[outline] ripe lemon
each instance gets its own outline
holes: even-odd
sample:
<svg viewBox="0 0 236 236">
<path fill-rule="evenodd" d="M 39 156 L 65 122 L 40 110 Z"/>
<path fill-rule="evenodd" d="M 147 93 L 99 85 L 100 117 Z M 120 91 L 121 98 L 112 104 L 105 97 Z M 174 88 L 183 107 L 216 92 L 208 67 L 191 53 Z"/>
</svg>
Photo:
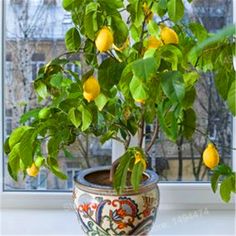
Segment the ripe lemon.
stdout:
<svg viewBox="0 0 236 236">
<path fill-rule="evenodd" d="M 34 162 L 31 166 L 32 167 L 30 167 L 26 169 L 27 174 L 32 177 L 36 177 L 37 176 L 39 172 L 39 169 L 35 164 Z"/>
<path fill-rule="evenodd" d="M 212 169 L 218 165 L 219 161 L 219 154 L 217 150 L 213 144 L 211 143 L 209 143 L 203 153 L 203 161 L 206 166 Z"/>
<path fill-rule="evenodd" d="M 91 76 L 84 82 L 83 87 L 83 95 L 85 99 L 89 102 L 95 100 L 98 95 L 99 95 L 100 91 L 100 86 L 97 80 L 94 76 Z"/>
<path fill-rule="evenodd" d="M 179 43 L 179 39 L 178 36 L 174 30 L 164 25 L 159 26 L 161 27 L 161 31 L 160 35 L 162 40 L 164 43 L 165 44 L 177 44 Z"/>
<path fill-rule="evenodd" d="M 151 48 L 155 48 L 155 49 L 160 47 L 162 44 L 161 40 L 159 40 L 155 37 L 154 36 L 150 36 L 147 41 L 147 49 Z"/>
<path fill-rule="evenodd" d="M 104 26 L 98 33 L 97 38 L 96 36 L 95 44 L 97 48 L 100 52 L 105 52 L 112 48 L 113 42 L 114 42 L 113 35 L 111 31 L 108 27 Z"/>
</svg>

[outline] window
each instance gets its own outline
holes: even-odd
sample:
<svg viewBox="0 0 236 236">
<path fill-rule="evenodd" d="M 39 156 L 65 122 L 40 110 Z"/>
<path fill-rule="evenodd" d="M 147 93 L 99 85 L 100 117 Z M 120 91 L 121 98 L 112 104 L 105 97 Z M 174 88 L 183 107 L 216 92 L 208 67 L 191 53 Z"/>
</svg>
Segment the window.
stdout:
<svg viewBox="0 0 236 236">
<path fill-rule="evenodd" d="M 43 0 L 43 4 L 51 6 L 52 5 L 56 5 L 57 1 L 55 0 Z"/>
<path fill-rule="evenodd" d="M 48 175 L 47 170 L 43 169 L 41 169 L 37 179 L 38 181 L 38 189 L 41 190 L 46 190 L 47 188 L 47 177 Z"/>
<path fill-rule="evenodd" d="M 68 156 L 71 158 L 78 158 L 78 162 L 83 167 L 101 164 L 98 162 L 99 158 L 93 158 L 92 156 L 94 150 L 99 150 L 100 159 L 106 163 L 105 164 L 110 162 L 111 154 L 111 144 L 107 143 L 104 147 L 99 146 L 96 140 L 95 140 L 90 137 L 81 137 L 82 141 L 78 140 L 74 147 L 70 147 L 68 151 L 71 154 L 60 153 L 61 165 L 68 174 L 69 178 L 67 183 L 59 181 L 52 176 L 49 176 L 46 171 L 42 171 L 37 179 L 27 180 L 28 187 L 21 183 L 17 184 L 12 182 L 7 174 L 6 167 L 6 162 L 4 162 L 4 191 L 11 190 L 15 191 L 29 189 L 34 190 L 38 189 L 45 190 L 66 190 L 71 188 L 72 181 L 72 177 L 78 169 L 77 167 L 74 169 L 68 165 Z M 14 14 L 10 7 L 6 7 L 6 21 L 5 19 L 6 28 L 11 30 L 6 30 L 5 40 L 15 46 L 13 49 L 6 43 L 5 54 L 11 53 L 12 57 L 12 63 L 14 63 L 11 68 L 15 68 L 15 65 L 19 66 L 17 69 L 16 74 L 20 75 L 20 71 L 27 68 L 28 72 L 32 70 L 32 74 L 27 72 L 25 79 L 26 77 L 28 82 L 34 79 L 38 69 L 48 60 L 46 59 L 58 55 L 65 50 L 62 38 L 62 34 L 54 34 L 55 38 L 45 40 L 42 33 L 38 35 L 40 36 L 35 39 L 33 33 L 41 28 L 37 24 L 33 26 L 34 32 L 29 36 L 31 36 L 30 40 L 21 35 L 22 41 L 27 42 L 27 47 L 29 47 L 30 56 L 25 54 L 21 44 L 17 45 L 16 37 L 12 33 L 17 26 L 16 22 L 12 23 L 9 19 Z M 162 150 L 163 145 L 169 144 L 166 141 L 164 136 L 160 134 L 160 139 L 163 143 L 157 143 L 154 152 L 159 151 L 156 157 L 152 159 L 152 167 L 161 169 L 156 170 L 163 173 L 163 180 L 176 180 L 177 173 L 171 173 L 174 178 L 169 178 L 168 175 L 171 176 L 168 172 L 177 160 L 176 154 L 168 160 L 164 159 L 164 154 L 168 155 L 168 148 Z M 57 19 L 55 29 L 64 33 L 67 28 L 62 26 L 60 19 L 60 16 L 64 15 L 62 9 L 58 8 L 56 14 Z M 19 63 L 19 57 L 13 57 L 16 55 L 25 56 L 31 60 L 27 65 Z M 182 166 L 185 171 L 193 161 L 190 158 L 182 161 L 187 164 Z M 211 133 L 212 137 L 217 137 L 217 127 L 213 126 L 211 129 Z M 149 132 L 153 132 L 155 128 L 155 124 L 152 124 L 146 128 Z M 232 139 L 231 127 L 227 127 L 228 133 L 228 140 Z M 19 106 L 19 101 L 13 100 L 12 109 Z M 78 147 L 83 147 L 87 155 L 82 156 Z M 8 125 L 6 120 L 4 126 L 7 132 L 11 130 L 10 125 Z M 76 68 L 70 68 L 80 74 L 81 67 Z M 7 64 L 4 69 L 5 73 L 5 80 L 4 87 L 6 84 Z M 196 185 L 196 189 L 205 189 L 204 185 L 200 186 Z M 171 194 L 167 195 L 168 191 L 164 195 L 166 199 L 170 199 Z M 30 100 L 29 103 L 33 106 L 36 100 Z M 40 47 L 44 50 L 43 54 L 48 56 L 46 57 L 41 55 L 41 51 Z M 19 118 L 20 114 L 16 117 L 13 118 L 15 123 Z M 5 1 L 7 6 L 12 2 L 11 0 Z M 16 87 L 21 84 L 23 80 L 19 80 L 19 83 L 15 85 Z M 23 96 L 27 98 L 32 96 L 28 96 L 31 91 Z M 102 159 L 104 152 L 106 155 L 106 160 Z M 50 9 L 47 9 L 47 13 L 50 14 Z M 212 123 L 218 120 L 217 116 Z M 186 185 L 181 185 L 183 190 Z M 50 25 L 49 21 L 44 23 Z M 229 162 L 231 160 L 229 155 L 228 160 Z M 28 11 L 32 11 L 29 6 Z M 184 150 L 187 146 L 182 146 Z M 162 185 L 164 190 L 166 185 Z M 205 120 L 201 121 L 204 125 Z M 147 143 L 150 141 L 147 137 Z M 47 177 L 47 181 L 43 180 Z M 178 184 L 173 185 L 178 187 Z M 13 18 L 16 20 L 19 18 Z M 227 119 L 231 119 L 229 116 Z M 187 201 L 191 201 L 188 198 Z"/>
<path fill-rule="evenodd" d="M 11 54 L 7 54 L 5 60 L 5 80 L 8 85 L 10 85 L 12 83 L 13 73 L 13 69 L 12 56 Z"/>
<path fill-rule="evenodd" d="M 151 163 L 150 167 L 157 171 L 161 181 L 184 181 L 188 182 L 203 181 L 209 181 L 210 179 L 211 173 L 202 163 L 201 155 L 209 139 L 215 143 L 219 150 L 221 158 L 221 162 L 232 166 L 232 139 L 233 135 L 232 128 L 232 117 L 223 101 L 217 92 L 214 82 L 214 74 L 206 73 L 200 79 L 197 85 L 197 90 L 195 108 L 197 111 L 197 125 L 195 133 L 191 140 L 187 140 L 183 138 L 179 139 L 176 144 L 170 143 L 163 134 L 158 132 L 156 142 L 151 151 L 152 151 L 150 157 Z M 232 22 L 232 10 L 231 12 L 232 1 L 226 1 L 222 4 L 223 1 L 193 1 L 193 4 L 189 13 L 185 20 L 188 21 L 188 18 L 193 18 L 197 21 L 200 21 L 210 32 L 214 32 L 219 29 Z M 156 126 L 158 130 L 158 124 L 149 124 L 146 128 L 147 133 L 154 132 Z M 147 135 L 146 141 L 146 145 L 150 144 L 150 140 Z"/>
<path fill-rule="evenodd" d="M 67 177 L 68 175 L 67 184 L 67 189 L 72 189 L 73 187 L 73 180 L 74 176 L 75 176 L 79 173 L 78 168 L 74 169 L 67 169 Z"/>
<path fill-rule="evenodd" d="M 12 126 L 12 109 L 6 109 L 5 113 L 5 117 L 6 131 L 5 129 L 6 136 L 10 135 L 11 132 L 13 127 Z"/>
<path fill-rule="evenodd" d="M 38 71 L 43 65 L 44 67 L 45 61 L 45 57 L 44 53 L 34 53 L 32 56 L 32 80 L 35 80 L 37 76 Z"/>
</svg>

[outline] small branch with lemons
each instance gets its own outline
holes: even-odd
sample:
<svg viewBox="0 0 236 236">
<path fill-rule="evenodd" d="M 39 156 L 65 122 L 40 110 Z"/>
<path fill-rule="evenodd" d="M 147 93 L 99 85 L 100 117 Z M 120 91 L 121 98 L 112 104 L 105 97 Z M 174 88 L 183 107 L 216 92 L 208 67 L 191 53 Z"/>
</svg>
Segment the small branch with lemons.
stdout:
<svg viewBox="0 0 236 236">
<path fill-rule="evenodd" d="M 228 166 L 224 164 L 219 164 L 220 160 L 220 157 L 217 149 L 213 143 L 209 142 L 206 148 L 203 153 L 202 158 L 203 156 L 203 162 L 207 167 L 211 169 L 212 173 L 211 178 L 211 187 L 214 193 L 217 191 L 218 185 L 221 180 L 220 187 L 220 193 L 221 199 L 225 202 L 229 202 L 231 198 L 231 193 L 236 193 L 236 185 L 235 180 L 236 172 L 235 172 Z"/>
</svg>

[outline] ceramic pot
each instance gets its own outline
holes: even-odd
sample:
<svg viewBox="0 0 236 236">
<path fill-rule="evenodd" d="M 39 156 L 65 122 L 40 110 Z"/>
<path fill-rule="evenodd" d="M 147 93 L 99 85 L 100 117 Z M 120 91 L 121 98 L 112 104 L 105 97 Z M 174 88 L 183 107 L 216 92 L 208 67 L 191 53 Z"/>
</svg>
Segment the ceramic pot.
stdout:
<svg viewBox="0 0 236 236">
<path fill-rule="evenodd" d="M 109 175 L 110 167 L 100 167 L 96 168 L 93 168 L 80 171 L 78 175 L 75 178 L 75 185 L 73 194 L 74 204 L 78 218 L 84 232 L 88 235 L 146 235 L 151 229 L 156 217 L 157 210 L 159 203 L 159 190 L 157 185 L 158 177 L 155 172 L 147 170 L 144 175 L 143 181 L 138 192 L 133 191 L 132 187 L 127 187 L 121 195 L 117 195 L 114 189 L 110 186 L 109 179 Z"/>
</svg>

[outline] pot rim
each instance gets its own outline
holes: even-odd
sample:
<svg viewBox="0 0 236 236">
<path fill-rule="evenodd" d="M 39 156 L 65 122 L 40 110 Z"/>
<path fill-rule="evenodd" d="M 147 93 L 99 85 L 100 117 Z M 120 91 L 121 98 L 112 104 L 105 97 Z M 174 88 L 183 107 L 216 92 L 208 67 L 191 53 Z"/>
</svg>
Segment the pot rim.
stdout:
<svg viewBox="0 0 236 236">
<path fill-rule="evenodd" d="M 96 184 L 90 182 L 85 179 L 85 176 L 92 173 L 101 171 L 110 170 L 112 166 L 99 166 L 101 167 L 96 167 L 80 170 L 78 174 L 74 176 L 74 180 L 75 186 L 84 191 L 97 194 L 98 193 L 101 195 L 118 195 L 116 191 L 114 190 L 112 186 L 108 186 Z M 146 192 L 152 189 L 156 186 L 159 179 L 158 175 L 155 172 L 150 170 L 145 170 L 144 175 L 148 177 L 146 180 L 141 183 L 138 191 L 134 191 L 134 189 L 130 186 L 125 187 L 121 195 L 135 195 L 138 193 L 142 192 Z"/>
</svg>

